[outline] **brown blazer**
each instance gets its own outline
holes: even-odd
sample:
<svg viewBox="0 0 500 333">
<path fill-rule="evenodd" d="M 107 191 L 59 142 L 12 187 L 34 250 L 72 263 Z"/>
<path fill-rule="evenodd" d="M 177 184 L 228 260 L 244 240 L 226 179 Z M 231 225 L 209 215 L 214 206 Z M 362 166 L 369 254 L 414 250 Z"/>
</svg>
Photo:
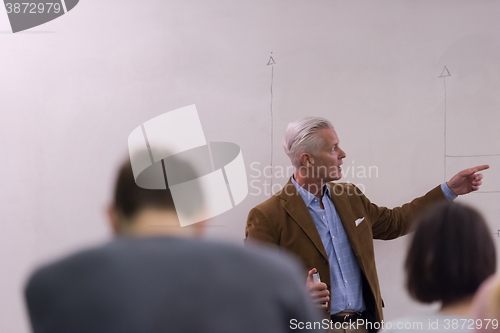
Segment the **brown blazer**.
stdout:
<svg viewBox="0 0 500 333">
<path fill-rule="evenodd" d="M 400 207 L 389 209 L 385 207 L 379 207 L 369 201 L 355 185 L 348 183 L 328 183 L 332 200 L 339 215 L 353 250 L 363 274 L 363 293 L 369 319 L 379 321 L 383 319 L 383 306 L 377 274 L 374 254 L 373 239 L 393 239 L 406 234 L 410 231 L 411 222 L 416 213 L 429 204 L 446 199 L 439 185 L 426 194 Z M 254 208 L 249 212 L 246 228 L 246 240 L 256 240 L 276 245 L 293 253 L 300 258 L 306 270 L 317 268 L 322 281 L 326 283 L 330 291 L 330 274 L 328 258 L 319 234 L 304 202 L 290 179 L 282 190 Z M 357 227 L 355 221 L 360 218 L 365 218 Z"/>
</svg>

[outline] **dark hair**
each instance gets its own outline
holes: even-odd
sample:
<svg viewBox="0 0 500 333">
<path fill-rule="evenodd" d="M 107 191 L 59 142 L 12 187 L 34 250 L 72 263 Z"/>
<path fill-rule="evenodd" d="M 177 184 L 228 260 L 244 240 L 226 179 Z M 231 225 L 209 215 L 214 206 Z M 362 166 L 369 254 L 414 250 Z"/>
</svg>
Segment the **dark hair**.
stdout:
<svg viewBox="0 0 500 333">
<path fill-rule="evenodd" d="M 435 301 L 440 301 L 444 304 L 449 304 L 473 295 L 484 280 L 495 272 L 496 266 L 496 259 L 495 248 L 491 234 L 483 218 L 475 209 L 459 204 L 445 202 L 434 206 L 424 212 L 415 222 L 416 229 L 410 245 L 405 264 L 408 291 L 413 298 L 424 303 L 431 303 Z"/>
<path fill-rule="evenodd" d="M 128 219 L 132 218 L 141 210 L 145 208 L 155 208 L 171 210 L 175 210 L 173 199 L 169 189 L 158 190 L 146 189 L 139 187 L 135 182 L 132 168 L 129 158 L 122 165 L 119 170 L 115 185 L 114 194 L 114 200 L 113 204 L 115 209 L 124 217 Z"/>
<path fill-rule="evenodd" d="M 117 212 L 127 220 L 133 219 L 140 211 L 146 208 L 152 208 L 170 210 L 176 211 L 172 194 L 169 188 L 163 189 L 146 189 L 137 185 L 130 160 L 128 158 L 120 167 L 115 184 L 113 205 Z M 160 161 L 149 167 L 153 169 L 160 170 L 155 167 L 159 164 L 162 170 L 166 169 L 167 164 L 169 167 L 169 174 L 173 175 L 172 179 L 186 181 L 192 180 L 197 178 L 197 174 L 191 165 L 181 159 L 171 156 L 165 161 Z M 183 213 L 189 215 L 199 211 L 203 205 L 203 196 L 201 192 L 201 188 L 196 182 L 190 188 L 189 192 L 177 190 L 176 194 L 178 199 L 176 202 Z M 162 178 L 167 184 L 167 178 L 164 170 Z"/>
</svg>

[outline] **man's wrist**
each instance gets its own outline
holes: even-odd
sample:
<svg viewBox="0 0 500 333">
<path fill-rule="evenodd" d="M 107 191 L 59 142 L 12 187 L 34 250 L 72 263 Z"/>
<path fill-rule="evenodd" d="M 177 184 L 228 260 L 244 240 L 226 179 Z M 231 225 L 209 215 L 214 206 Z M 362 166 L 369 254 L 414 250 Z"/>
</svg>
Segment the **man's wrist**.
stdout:
<svg viewBox="0 0 500 333">
<path fill-rule="evenodd" d="M 443 192 L 444 195 L 448 201 L 452 201 L 458 197 L 449 187 L 446 182 L 442 184 L 441 183 L 441 188 Z"/>
</svg>

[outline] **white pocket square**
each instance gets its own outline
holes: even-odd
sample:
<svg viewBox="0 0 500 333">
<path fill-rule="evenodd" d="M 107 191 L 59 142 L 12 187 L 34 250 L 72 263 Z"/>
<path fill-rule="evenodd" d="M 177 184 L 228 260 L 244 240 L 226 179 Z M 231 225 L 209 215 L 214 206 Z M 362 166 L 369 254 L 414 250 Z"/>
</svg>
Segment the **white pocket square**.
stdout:
<svg viewBox="0 0 500 333">
<path fill-rule="evenodd" d="M 355 225 L 357 226 L 362 222 L 364 221 L 364 217 L 362 218 L 358 218 L 360 219 L 355 220 Z"/>
</svg>

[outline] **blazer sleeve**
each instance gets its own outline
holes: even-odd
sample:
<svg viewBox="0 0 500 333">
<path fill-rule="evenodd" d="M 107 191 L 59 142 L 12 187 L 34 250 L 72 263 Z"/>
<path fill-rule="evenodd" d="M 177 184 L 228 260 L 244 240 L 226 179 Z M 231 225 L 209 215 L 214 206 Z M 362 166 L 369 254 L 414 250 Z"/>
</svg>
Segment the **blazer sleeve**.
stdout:
<svg viewBox="0 0 500 333">
<path fill-rule="evenodd" d="M 245 233 L 246 241 L 257 241 L 271 244 L 275 245 L 279 245 L 279 239 L 278 234 L 274 227 L 271 224 L 269 220 L 262 210 L 256 207 L 249 212 L 247 220 Z"/>
<path fill-rule="evenodd" d="M 399 207 L 391 209 L 384 207 L 380 207 L 371 202 L 363 195 L 359 196 L 371 221 L 372 225 L 373 239 L 380 239 L 384 240 L 393 239 L 406 234 L 410 232 L 413 220 L 422 210 L 431 205 L 446 199 L 440 186 L 437 186 L 423 196 L 417 198 Z"/>
</svg>

